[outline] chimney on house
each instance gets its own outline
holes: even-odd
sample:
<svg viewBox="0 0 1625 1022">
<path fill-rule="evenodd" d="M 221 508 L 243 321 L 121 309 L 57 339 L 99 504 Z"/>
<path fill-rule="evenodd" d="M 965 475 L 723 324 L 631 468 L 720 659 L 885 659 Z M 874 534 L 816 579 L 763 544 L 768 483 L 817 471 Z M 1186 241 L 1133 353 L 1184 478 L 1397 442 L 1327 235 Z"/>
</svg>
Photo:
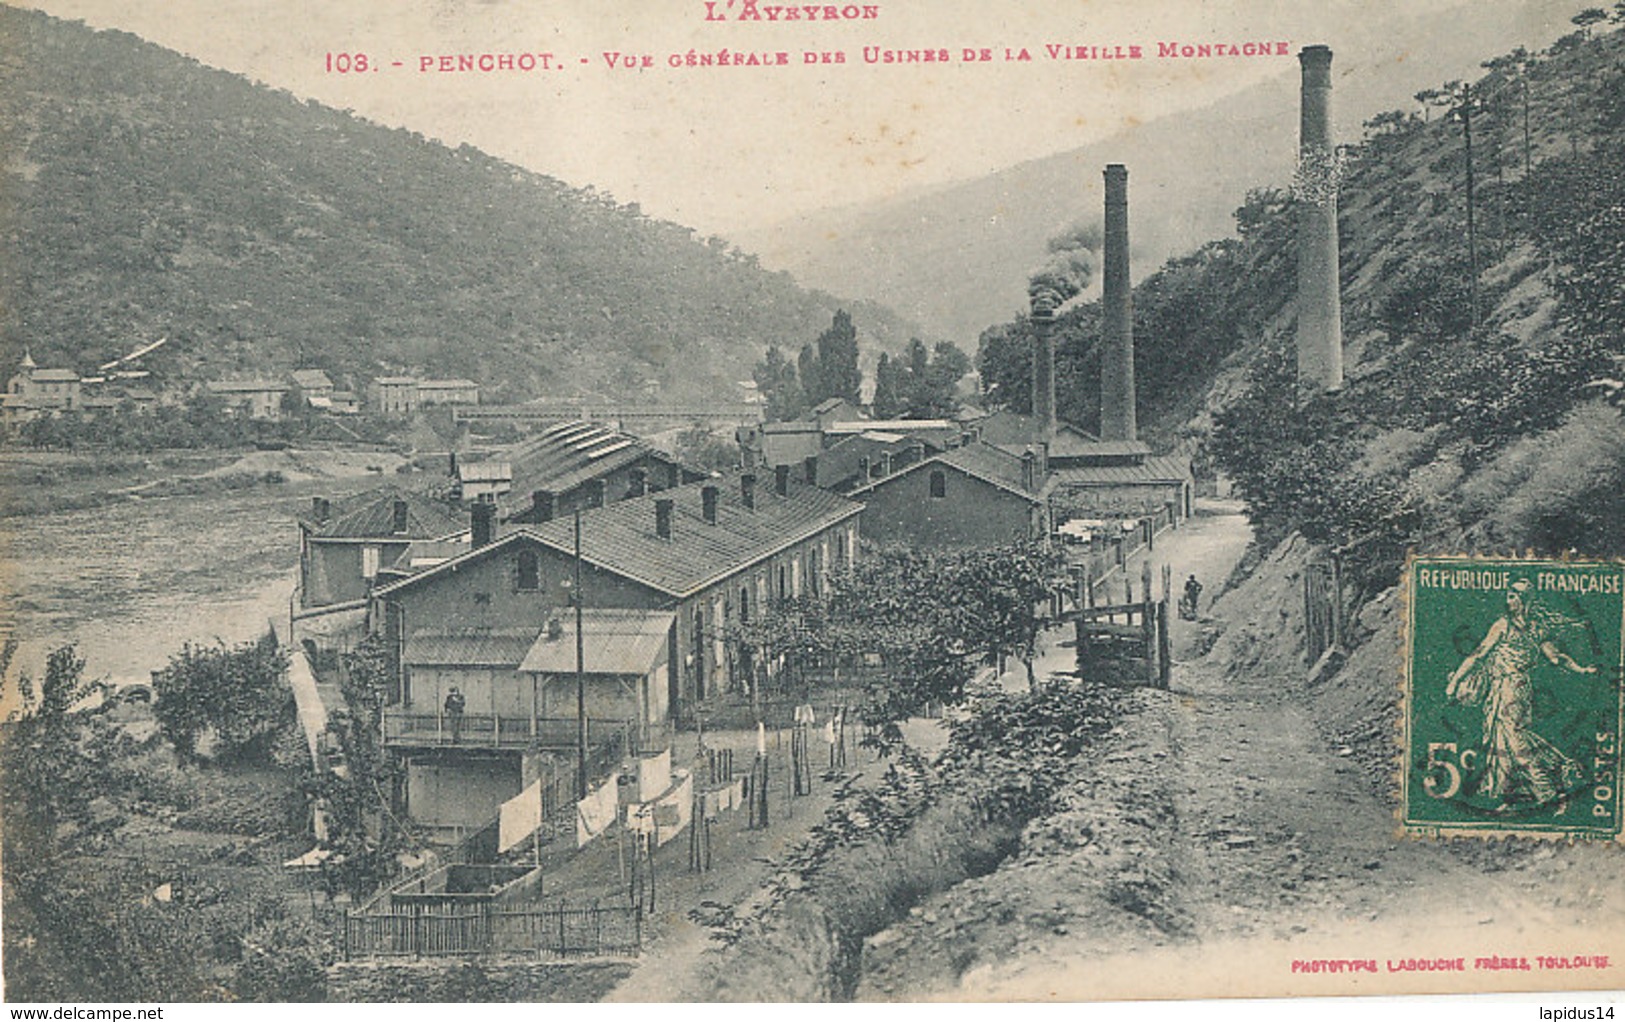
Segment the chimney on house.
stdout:
<svg viewBox="0 0 1625 1022">
<path fill-rule="evenodd" d="M 544 523 L 552 520 L 555 513 L 555 496 L 552 491 L 544 489 L 537 489 L 532 492 L 532 500 L 533 516 L 538 523 Z"/>
<path fill-rule="evenodd" d="M 777 465 L 775 468 L 775 480 L 774 484 L 775 492 L 778 496 L 787 496 L 789 480 L 790 469 L 788 465 Z"/>
<path fill-rule="evenodd" d="M 818 457 L 815 455 L 810 455 L 804 459 L 804 478 L 807 485 L 812 486 L 817 486 Z"/>
<path fill-rule="evenodd" d="M 887 476 L 891 475 L 893 471 L 893 456 L 890 450 L 882 452 L 882 475 Z"/>
<path fill-rule="evenodd" d="M 1046 288 L 1030 296 L 1030 319 L 1034 328 L 1032 383 L 1032 411 L 1040 435 L 1046 438 L 1053 436 L 1057 427 L 1053 326 L 1054 313 L 1060 296 Z"/>
<path fill-rule="evenodd" d="M 328 498 L 316 495 L 312 500 L 312 516 L 317 526 L 323 526 L 329 521 L 331 513 L 331 506 Z"/>
<path fill-rule="evenodd" d="M 680 466 L 674 462 L 667 463 L 667 488 L 675 488 L 681 484 Z"/>
<path fill-rule="evenodd" d="M 1101 401 L 1100 438 L 1106 441 L 1132 441 L 1137 439 L 1128 210 L 1127 169 L 1123 164 L 1109 164 L 1105 169 L 1105 211 L 1102 314 Z"/>
<path fill-rule="evenodd" d="M 488 501 L 481 500 L 471 504 L 471 549 L 478 549 L 490 544 L 493 538 L 493 527 L 496 510 L 495 505 Z"/>
<path fill-rule="evenodd" d="M 753 473 L 745 473 L 740 476 L 741 500 L 745 508 L 751 510 L 755 510 L 755 497 L 757 478 Z"/>
<path fill-rule="evenodd" d="M 871 477 L 871 461 L 868 455 L 864 455 L 859 457 L 859 475 L 865 485 Z"/>
<path fill-rule="evenodd" d="M 923 441 L 916 439 L 909 444 L 907 451 L 907 464 L 917 464 L 925 459 L 925 445 Z"/>
<path fill-rule="evenodd" d="M 641 497 L 647 492 L 647 474 L 643 468 L 633 468 L 629 474 L 628 497 Z"/>
<path fill-rule="evenodd" d="M 1032 448 L 1028 447 L 1023 453 L 1021 459 L 1022 483 L 1025 490 L 1031 492 L 1036 490 L 1036 476 L 1037 456 Z"/>
<path fill-rule="evenodd" d="M 672 538 L 672 516 L 674 501 L 669 498 L 660 498 L 655 501 L 655 529 L 657 537 L 668 540 Z"/>
<path fill-rule="evenodd" d="M 1336 165 L 1331 126 L 1331 50 L 1324 44 L 1304 47 L 1299 54 L 1301 69 L 1300 142 L 1298 177 L 1298 282 L 1296 350 L 1299 383 L 1320 390 L 1339 390 L 1343 382 Z"/>
<path fill-rule="evenodd" d="M 408 505 L 406 500 L 397 498 L 392 503 L 392 534 L 405 534 L 408 530 Z"/>
<path fill-rule="evenodd" d="M 604 479 L 593 479 L 586 482 L 586 506 L 590 508 L 598 508 L 604 506 L 605 502 L 606 487 Z"/>
<path fill-rule="evenodd" d="M 448 452 L 448 476 L 455 478 L 458 476 L 458 459 L 455 451 Z"/>
<path fill-rule="evenodd" d="M 715 525 L 717 521 L 717 513 L 719 493 L 719 488 L 715 485 L 707 485 L 701 488 L 702 506 L 702 515 L 707 524 Z"/>
</svg>

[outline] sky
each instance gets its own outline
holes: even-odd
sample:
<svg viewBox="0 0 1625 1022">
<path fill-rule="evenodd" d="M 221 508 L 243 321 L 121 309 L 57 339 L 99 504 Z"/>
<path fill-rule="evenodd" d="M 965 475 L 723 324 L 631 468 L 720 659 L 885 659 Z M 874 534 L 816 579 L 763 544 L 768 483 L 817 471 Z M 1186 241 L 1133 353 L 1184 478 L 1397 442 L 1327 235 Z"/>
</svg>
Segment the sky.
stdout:
<svg viewBox="0 0 1625 1022">
<path fill-rule="evenodd" d="M 590 185 L 657 216 L 720 235 L 766 227 L 816 209 L 868 202 L 982 174 L 1080 146 L 1174 111 L 1199 106 L 1267 77 L 1297 73 L 1296 51 L 1305 43 L 1336 42 L 1339 26 L 1385 12 L 1451 8 L 1458 0 L 1232 0 L 1048 0 L 877 0 L 874 19 L 769 21 L 767 12 L 783 0 L 757 0 L 753 21 L 745 0 L 716 0 L 708 21 L 705 0 L 639 0 L 614 5 L 580 0 L 291 0 L 40 0 L 22 4 L 99 28 L 118 28 L 216 66 L 390 126 L 405 126 L 453 146 L 464 143 L 579 187 Z M 423 57 L 552 53 L 548 70 L 451 73 L 419 70 Z M 1157 60 L 1159 42 L 1286 42 L 1286 56 Z M 1138 60 L 1052 60 L 1048 45 L 1144 47 Z M 788 54 L 788 66 L 686 66 L 689 53 Z M 865 47 L 947 52 L 948 62 L 868 63 Z M 328 55 L 366 53 L 369 72 L 329 70 Z M 965 61 L 966 49 L 990 51 L 992 60 Z"/>
</svg>

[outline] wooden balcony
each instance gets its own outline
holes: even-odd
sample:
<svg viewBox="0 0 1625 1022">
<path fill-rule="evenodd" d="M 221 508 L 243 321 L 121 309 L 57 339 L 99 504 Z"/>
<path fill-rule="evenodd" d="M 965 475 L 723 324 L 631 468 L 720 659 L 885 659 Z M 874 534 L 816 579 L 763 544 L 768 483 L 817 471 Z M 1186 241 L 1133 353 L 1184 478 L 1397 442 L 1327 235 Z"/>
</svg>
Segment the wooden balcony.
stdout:
<svg viewBox="0 0 1625 1022">
<path fill-rule="evenodd" d="M 383 737 L 386 745 L 404 749 L 457 748 L 461 749 L 574 750 L 578 741 L 578 721 L 575 717 L 561 718 L 464 713 L 456 725 L 449 714 L 387 707 L 383 716 Z M 648 725 L 640 728 L 635 720 L 589 719 L 587 723 L 588 748 L 597 749 L 612 743 L 623 743 L 628 754 L 663 748 L 669 741 L 669 729 L 664 725 Z"/>
</svg>

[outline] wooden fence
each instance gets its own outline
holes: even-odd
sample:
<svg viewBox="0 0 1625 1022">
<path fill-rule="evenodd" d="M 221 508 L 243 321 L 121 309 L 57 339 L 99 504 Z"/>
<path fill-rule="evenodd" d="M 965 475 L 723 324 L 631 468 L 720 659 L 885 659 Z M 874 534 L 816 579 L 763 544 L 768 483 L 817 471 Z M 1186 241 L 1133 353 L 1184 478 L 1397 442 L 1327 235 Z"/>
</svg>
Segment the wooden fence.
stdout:
<svg viewBox="0 0 1625 1022">
<path fill-rule="evenodd" d="M 641 949 L 642 914 L 635 905 L 594 905 L 572 907 L 562 903 L 554 908 L 539 904 L 511 907 L 487 906 L 476 909 L 453 906 L 434 911 L 349 912 L 343 919 L 342 950 L 345 959 L 400 956 L 427 957 L 514 953 L 575 957 L 607 955 L 633 956 Z"/>
</svg>

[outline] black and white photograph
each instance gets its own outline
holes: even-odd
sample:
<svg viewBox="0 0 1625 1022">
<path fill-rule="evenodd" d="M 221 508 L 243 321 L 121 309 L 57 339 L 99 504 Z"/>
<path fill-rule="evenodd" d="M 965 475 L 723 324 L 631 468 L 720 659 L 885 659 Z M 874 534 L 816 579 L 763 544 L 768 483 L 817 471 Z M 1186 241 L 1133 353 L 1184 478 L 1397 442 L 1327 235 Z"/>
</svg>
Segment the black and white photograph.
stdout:
<svg viewBox="0 0 1625 1022">
<path fill-rule="evenodd" d="M 1154 1002 L 1385 996 L 1419 1016 L 1417 994 L 1481 995 L 1530 1017 L 1611 1019 L 1625 976 L 1625 652 L 1625 1 L 927 0 L 802 4 L 764 0 L 229 0 L 3 0 L 0 31 L 0 998 L 14 1005 L 127 1007 L 136 1020 L 185 1004 Z"/>
</svg>

